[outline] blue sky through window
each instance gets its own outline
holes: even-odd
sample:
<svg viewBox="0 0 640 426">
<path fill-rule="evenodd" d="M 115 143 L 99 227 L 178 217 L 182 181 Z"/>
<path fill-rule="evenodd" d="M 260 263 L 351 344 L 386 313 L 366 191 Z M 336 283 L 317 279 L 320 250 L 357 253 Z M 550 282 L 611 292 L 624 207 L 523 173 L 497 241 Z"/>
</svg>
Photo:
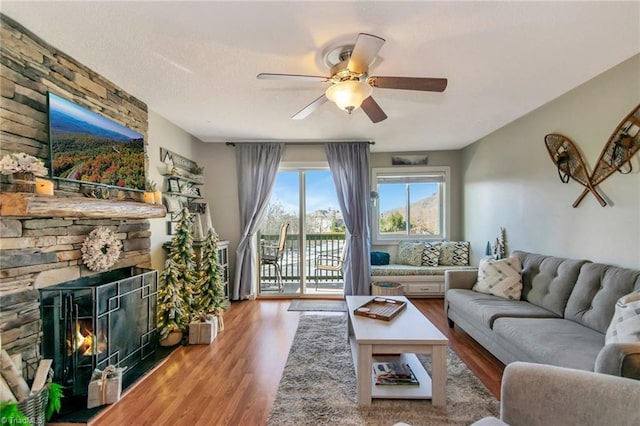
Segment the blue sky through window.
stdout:
<svg viewBox="0 0 640 426">
<path fill-rule="evenodd" d="M 339 205 L 332 176 L 329 170 L 314 171 L 305 171 L 306 183 L 306 204 L 307 212 L 313 212 L 319 210 L 327 210 L 330 208 L 334 210 L 339 210 Z M 286 212 L 298 215 L 299 211 L 299 171 L 280 171 L 277 176 L 271 201 L 280 203 Z"/>
<path fill-rule="evenodd" d="M 399 208 L 404 208 L 406 205 L 406 191 L 404 183 L 392 184 L 381 184 L 378 186 L 380 209 L 379 207 L 380 212 L 383 212 Z M 411 194 L 411 203 L 427 198 L 438 192 L 438 183 L 420 183 L 418 184 L 410 184 Z"/>
<path fill-rule="evenodd" d="M 332 176 L 329 170 L 324 171 L 306 171 L 306 178 L 307 212 L 330 209 L 339 210 L 339 205 Z M 298 215 L 299 211 L 299 171 L 280 171 L 277 176 L 271 202 L 279 202 L 286 212 Z M 405 184 L 383 184 L 378 186 L 380 207 L 380 212 L 391 210 L 404 207 L 406 202 Z M 438 183 L 420 183 L 411 185 L 411 203 L 427 198 L 438 192 Z"/>
</svg>

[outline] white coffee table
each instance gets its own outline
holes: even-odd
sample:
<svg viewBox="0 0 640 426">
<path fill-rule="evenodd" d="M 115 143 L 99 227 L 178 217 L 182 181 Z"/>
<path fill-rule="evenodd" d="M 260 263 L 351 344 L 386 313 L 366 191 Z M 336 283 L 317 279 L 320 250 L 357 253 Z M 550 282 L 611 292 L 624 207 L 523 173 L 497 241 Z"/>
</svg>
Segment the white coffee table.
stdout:
<svg viewBox="0 0 640 426">
<path fill-rule="evenodd" d="M 446 402 L 446 350 L 449 341 L 405 296 L 383 296 L 407 302 L 407 308 L 390 321 L 386 321 L 355 315 L 354 310 L 370 300 L 375 296 L 346 296 L 348 311 L 348 337 L 351 347 L 356 371 L 358 404 L 363 406 L 370 405 L 372 398 L 405 399 L 431 399 L 434 406 L 444 406 Z M 419 386 L 405 385 L 396 385 L 376 386 L 373 380 L 372 362 L 398 361 L 409 364 L 419 382 Z M 432 377 L 430 377 L 415 355 L 416 353 L 431 354 L 432 360 Z"/>
</svg>

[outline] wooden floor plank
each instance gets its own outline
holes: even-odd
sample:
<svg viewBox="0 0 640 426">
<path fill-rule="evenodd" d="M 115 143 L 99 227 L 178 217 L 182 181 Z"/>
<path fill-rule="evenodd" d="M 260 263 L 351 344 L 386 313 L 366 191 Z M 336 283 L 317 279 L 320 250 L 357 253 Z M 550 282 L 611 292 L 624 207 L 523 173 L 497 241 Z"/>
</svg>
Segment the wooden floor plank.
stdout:
<svg viewBox="0 0 640 426">
<path fill-rule="evenodd" d="M 91 424 L 101 426 L 126 424 L 147 425 L 265 425 L 274 401 L 279 382 L 300 317 L 305 313 L 287 311 L 290 300 L 250 300 L 234 303 L 225 315 L 225 328 L 211 345 L 192 345 L 178 348 L 166 362 Z M 501 379 L 504 366 L 460 329 L 449 329 L 444 315 L 442 299 L 412 299 L 413 303 L 450 339 L 450 345 L 454 350 L 495 396 L 499 397 Z"/>
</svg>

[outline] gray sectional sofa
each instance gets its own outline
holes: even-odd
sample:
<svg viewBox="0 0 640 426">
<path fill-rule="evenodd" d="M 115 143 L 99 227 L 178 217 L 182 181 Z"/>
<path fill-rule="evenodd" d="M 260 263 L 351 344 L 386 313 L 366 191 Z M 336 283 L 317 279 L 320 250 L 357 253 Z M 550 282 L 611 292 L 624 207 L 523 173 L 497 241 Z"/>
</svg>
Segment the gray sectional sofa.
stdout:
<svg viewBox="0 0 640 426">
<path fill-rule="evenodd" d="M 516 251 L 512 255 L 520 258 L 522 265 L 523 290 L 521 300 L 515 301 L 471 290 L 477 279 L 477 271 L 446 271 L 445 276 L 445 312 L 451 328 L 456 324 L 505 364 L 517 361 L 547 364 L 640 379 L 640 343 L 612 343 L 605 346 L 605 335 L 613 316 L 617 300 L 635 290 L 640 290 L 640 271 L 590 262 L 586 260 L 575 260 Z"/>
</svg>

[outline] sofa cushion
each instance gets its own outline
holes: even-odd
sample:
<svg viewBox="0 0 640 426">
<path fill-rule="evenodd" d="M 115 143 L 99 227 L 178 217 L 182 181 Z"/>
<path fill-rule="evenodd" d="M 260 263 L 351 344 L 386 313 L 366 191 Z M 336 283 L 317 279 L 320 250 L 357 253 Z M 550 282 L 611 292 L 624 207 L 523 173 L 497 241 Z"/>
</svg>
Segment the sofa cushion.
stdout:
<svg viewBox="0 0 640 426">
<path fill-rule="evenodd" d="M 439 263 L 440 252 L 441 248 L 441 243 L 437 243 L 425 242 L 424 245 L 422 257 L 422 266 L 437 267 Z"/>
<path fill-rule="evenodd" d="M 523 288 L 522 299 L 551 311 L 561 316 L 564 314 L 567 302 L 575 284 L 581 268 L 588 260 L 575 260 L 529 253 L 519 251 L 515 251 L 511 254 L 520 258 L 522 263 L 522 270 Z"/>
<path fill-rule="evenodd" d="M 614 314 L 606 334 L 605 340 L 606 344 L 613 343 L 629 343 L 640 342 L 640 292 L 634 292 L 619 299 L 616 304 Z"/>
<path fill-rule="evenodd" d="M 393 264 L 377 266 L 371 266 L 371 275 L 374 276 L 443 276 L 447 270 L 471 270 L 475 272 L 476 268 L 471 266 L 439 266 L 435 267 L 403 265 Z"/>
<path fill-rule="evenodd" d="M 422 256 L 424 249 L 424 243 L 416 242 L 401 242 L 398 249 L 397 262 L 398 264 L 414 266 L 422 266 Z"/>
<path fill-rule="evenodd" d="M 493 331 L 510 342 L 513 347 L 520 352 L 526 354 L 530 361 L 590 371 L 594 371 L 595 361 L 598 354 L 604 345 L 604 335 L 596 331 L 572 321 L 563 319 L 543 318 L 499 318 L 494 323 Z"/>
<path fill-rule="evenodd" d="M 475 323 L 484 325 L 489 328 L 493 328 L 495 319 L 505 317 L 510 317 L 557 318 L 557 315 L 545 309 L 524 301 L 518 301 L 508 300 L 488 294 L 462 289 L 451 289 L 446 293 L 447 301 L 451 309 L 461 310 L 469 320 Z"/>
<path fill-rule="evenodd" d="M 589 327 L 601 333 L 605 334 L 613 316 L 616 302 L 623 296 L 640 289 L 640 271 L 621 268 L 609 265 L 593 263 L 583 265 L 574 289 L 568 301 L 564 317 Z"/>
<path fill-rule="evenodd" d="M 456 242 L 452 241 L 443 241 L 441 244 L 440 251 L 439 264 L 445 266 L 464 266 L 469 265 L 469 241 L 460 241 Z"/>
<path fill-rule="evenodd" d="M 522 290 L 521 267 L 520 259 L 516 257 L 497 260 L 489 258 L 481 258 L 478 269 L 478 280 L 472 289 L 483 293 L 487 293 L 507 299 L 516 300 L 520 300 Z"/>
</svg>

